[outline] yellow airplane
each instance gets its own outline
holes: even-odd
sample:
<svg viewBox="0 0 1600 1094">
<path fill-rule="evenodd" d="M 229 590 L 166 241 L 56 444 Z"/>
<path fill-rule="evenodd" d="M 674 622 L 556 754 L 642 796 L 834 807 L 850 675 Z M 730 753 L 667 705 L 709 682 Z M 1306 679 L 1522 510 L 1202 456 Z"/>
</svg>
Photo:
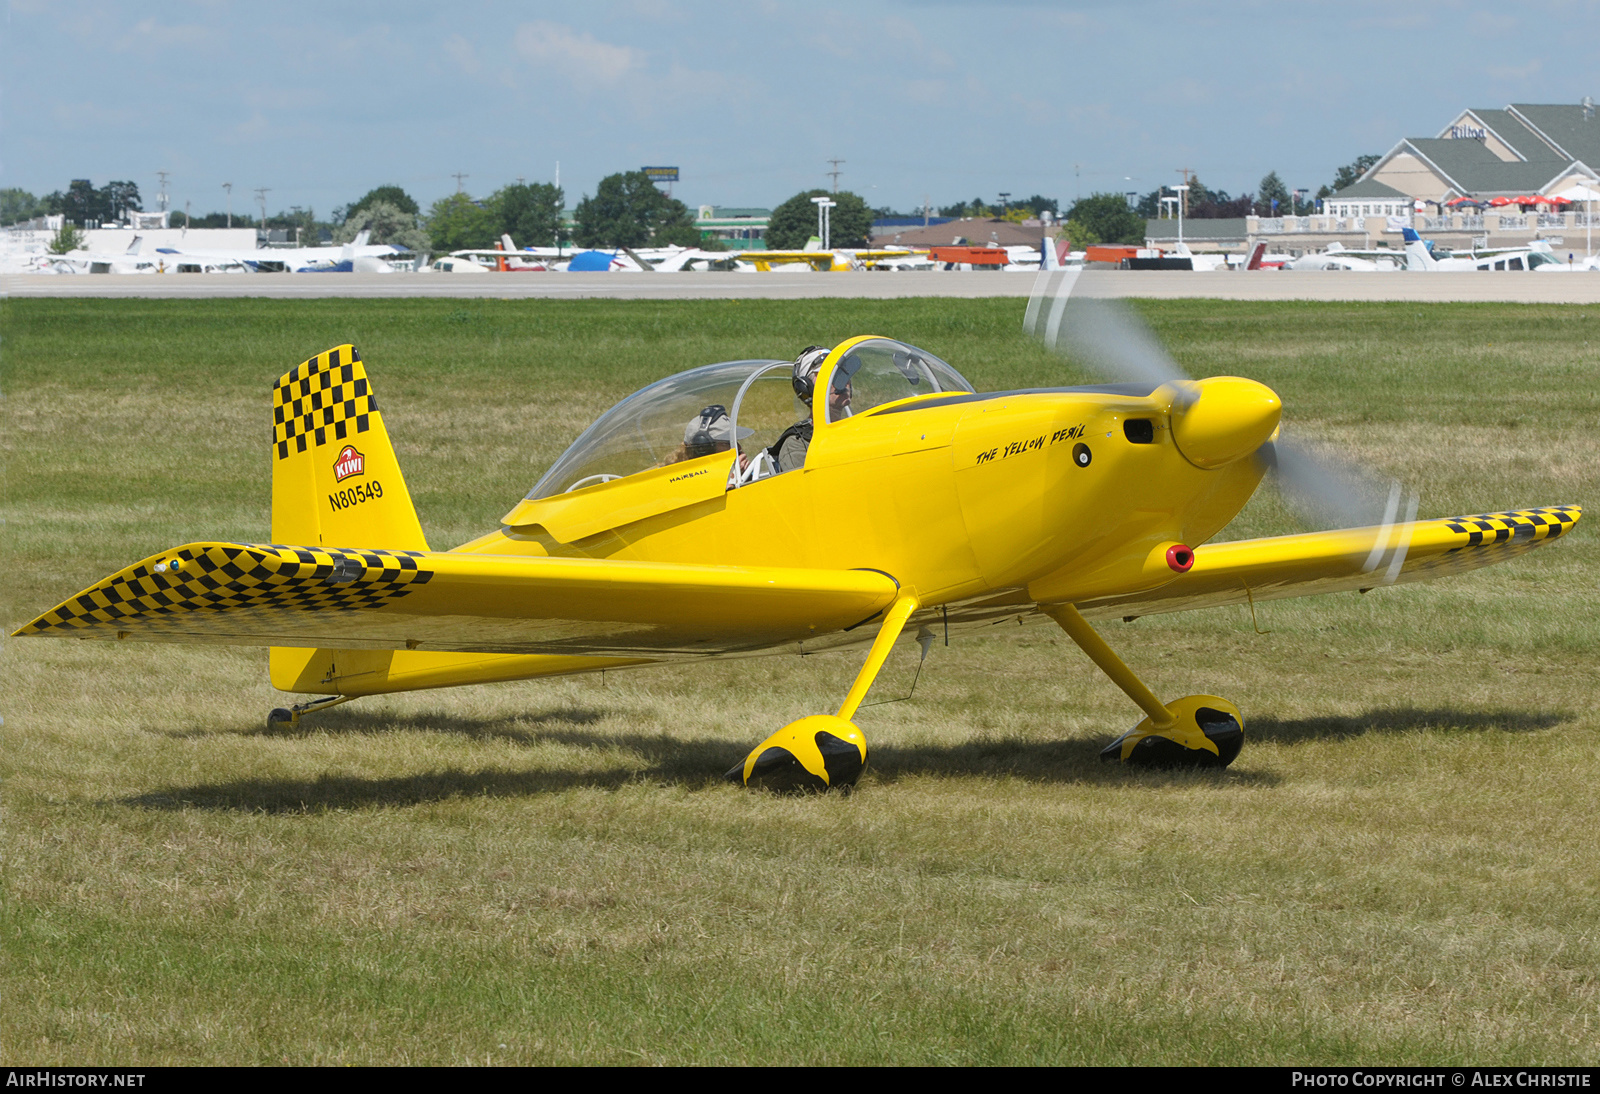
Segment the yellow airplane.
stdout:
<svg viewBox="0 0 1600 1094">
<path fill-rule="evenodd" d="M 813 250 L 798 250 L 729 252 L 728 257 L 754 264 L 757 272 L 770 272 L 774 266 L 793 264 L 807 264 L 816 272 L 838 272 L 874 268 L 877 263 L 891 259 L 901 259 L 926 254 L 927 250 L 893 249 L 865 249 Z"/>
<path fill-rule="evenodd" d="M 923 646 L 1000 623 L 1054 620 L 1147 716 L 1101 754 L 1133 764 L 1227 766 L 1242 746 L 1244 718 L 1230 701 L 1204 694 L 1163 702 L 1118 657 L 1088 622 L 1429 579 L 1510 559 L 1570 531 L 1581 515 L 1576 505 L 1446 519 L 1396 520 L 1395 505 L 1377 526 L 1205 545 L 1245 506 L 1277 452 L 1280 399 L 1265 385 L 1236 377 L 981 393 L 935 355 L 890 338 L 864 335 L 833 347 L 816 373 L 796 379 L 788 361 L 734 361 L 683 372 L 641 389 L 595 421 L 490 533 L 446 552 L 427 545 L 361 358 L 346 344 L 284 373 L 273 387 L 272 544 L 190 542 L 128 566 L 23 625 L 16 635 L 270 646 L 270 679 L 279 690 L 324 696 L 269 715 L 270 725 L 366 695 L 640 666 L 665 661 L 868 646 L 864 664 L 839 708 L 789 724 L 753 749 L 729 777 L 773 790 L 850 788 L 867 764 L 867 741 L 852 720 L 896 640 L 913 635 Z M 802 468 L 779 472 L 779 442 L 810 432 Z"/>
</svg>

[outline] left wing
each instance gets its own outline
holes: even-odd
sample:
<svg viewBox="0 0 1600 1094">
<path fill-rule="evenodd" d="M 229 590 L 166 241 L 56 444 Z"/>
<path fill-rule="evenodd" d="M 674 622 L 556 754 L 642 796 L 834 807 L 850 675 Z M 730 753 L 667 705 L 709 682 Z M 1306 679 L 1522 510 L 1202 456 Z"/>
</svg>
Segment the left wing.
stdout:
<svg viewBox="0 0 1600 1094">
<path fill-rule="evenodd" d="M 16 630 L 15 637 L 39 635 L 335 649 L 372 649 L 671 658 L 756 650 L 804 640 L 867 623 L 892 603 L 899 588 L 895 579 L 876 571 L 693 565 L 590 559 L 194 542 L 143 560 L 106 578 Z"/>
<path fill-rule="evenodd" d="M 1193 568 L 1170 582 L 1145 592 L 1108 596 L 1080 602 L 1077 606 L 1086 617 L 1137 616 L 1346 590 L 1364 590 L 1383 585 L 1431 579 L 1502 562 L 1552 541 L 1576 525 L 1582 508 L 1574 505 L 1419 521 L 1381 526 L 1210 544 L 1195 548 Z"/>
</svg>

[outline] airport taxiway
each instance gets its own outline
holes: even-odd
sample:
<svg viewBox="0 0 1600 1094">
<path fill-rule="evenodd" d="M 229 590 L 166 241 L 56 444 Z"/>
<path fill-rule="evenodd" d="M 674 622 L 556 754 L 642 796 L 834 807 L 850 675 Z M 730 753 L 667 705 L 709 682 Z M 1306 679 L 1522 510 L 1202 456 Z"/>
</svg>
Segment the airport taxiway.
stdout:
<svg viewBox="0 0 1600 1094">
<path fill-rule="evenodd" d="M 946 297 L 951 298 L 1028 297 L 1036 280 L 1033 275 L 983 272 L 904 271 L 872 273 L 522 273 L 474 275 L 422 274 L 81 275 L 77 276 L 6 275 L 0 278 L 0 293 L 16 298 L 312 298 L 689 299 L 761 299 Z M 1458 302 L 1600 304 L 1600 273 L 1453 272 L 1449 273 L 1284 272 L 1088 271 L 1074 291 L 1089 296 L 1167 299 Z"/>
</svg>

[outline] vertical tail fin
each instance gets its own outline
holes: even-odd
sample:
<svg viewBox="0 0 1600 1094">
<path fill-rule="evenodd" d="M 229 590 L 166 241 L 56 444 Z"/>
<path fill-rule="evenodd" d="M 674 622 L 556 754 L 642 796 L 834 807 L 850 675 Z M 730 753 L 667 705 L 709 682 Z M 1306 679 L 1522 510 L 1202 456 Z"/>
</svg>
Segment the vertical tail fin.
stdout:
<svg viewBox="0 0 1600 1094">
<path fill-rule="evenodd" d="M 1040 266 L 1040 271 L 1052 271 L 1061 269 L 1061 264 L 1055 241 L 1047 235 L 1042 236 L 1040 247 L 1040 255 L 1041 259 Z"/>
<path fill-rule="evenodd" d="M 353 346 L 343 345 L 314 357 L 279 378 L 273 390 L 274 425 L 273 429 L 272 538 L 276 543 L 415 550 L 428 549 L 411 499 L 360 358 Z"/>
<path fill-rule="evenodd" d="M 1407 259 L 1406 269 L 1432 270 L 1437 268 L 1437 262 L 1430 253 L 1425 242 L 1413 228 L 1407 227 L 1402 229 Z"/>
<path fill-rule="evenodd" d="M 273 389 L 272 506 L 272 540 L 279 544 L 427 550 L 427 545 L 360 357 L 352 345 L 343 345 L 314 357 L 279 378 Z M 274 687 L 301 692 L 326 691 L 342 671 L 370 671 L 391 656 L 387 651 L 341 651 L 272 647 L 269 653 L 269 674 Z"/>
</svg>

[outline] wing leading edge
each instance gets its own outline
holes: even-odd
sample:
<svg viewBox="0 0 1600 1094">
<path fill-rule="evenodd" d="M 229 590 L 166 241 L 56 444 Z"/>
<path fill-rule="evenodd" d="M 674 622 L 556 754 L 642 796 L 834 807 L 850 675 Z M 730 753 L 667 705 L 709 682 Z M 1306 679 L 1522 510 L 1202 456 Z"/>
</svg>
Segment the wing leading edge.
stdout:
<svg viewBox="0 0 1600 1094">
<path fill-rule="evenodd" d="M 898 583 L 880 572 L 665 564 L 623 561 L 223 543 L 191 543 L 135 563 L 76 595 L 14 632 L 17 637 L 44 635 L 91 638 L 329 648 L 552 654 L 668 658 L 758 650 L 856 626 L 892 604 Z"/>
<path fill-rule="evenodd" d="M 1420 581 L 1468 571 L 1508 560 L 1551 541 L 1573 528 L 1581 516 L 1581 507 L 1573 505 L 1418 521 L 1381 526 L 1210 544 L 1195 549 L 1193 569 L 1166 584 L 1144 592 L 1101 597 L 1077 604 L 1086 617 L 1147 615 Z"/>
</svg>

